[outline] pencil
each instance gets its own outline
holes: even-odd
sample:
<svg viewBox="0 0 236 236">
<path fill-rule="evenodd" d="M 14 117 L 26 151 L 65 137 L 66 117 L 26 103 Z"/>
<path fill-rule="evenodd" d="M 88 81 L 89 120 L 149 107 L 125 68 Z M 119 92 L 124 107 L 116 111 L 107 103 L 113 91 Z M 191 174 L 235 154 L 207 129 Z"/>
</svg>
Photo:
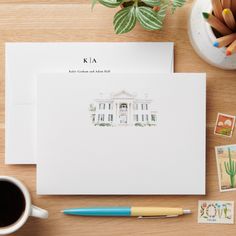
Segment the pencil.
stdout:
<svg viewBox="0 0 236 236">
<path fill-rule="evenodd" d="M 220 48 L 231 44 L 235 39 L 236 41 L 236 33 L 231 34 L 226 36 L 224 36 L 220 38 L 216 38 L 218 39 L 214 42 L 213 41 L 213 46 Z"/>
<path fill-rule="evenodd" d="M 236 0 L 232 0 L 231 3 L 231 8 L 230 8 L 236 18 Z"/>
<path fill-rule="evenodd" d="M 234 41 L 233 41 L 227 49 L 226 52 L 226 56 L 229 56 L 236 52 L 236 40 Z"/>
<path fill-rule="evenodd" d="M 230 10 L 231 6 L 231 0 L 226 0 L 222 0 L 222 5 L 223 9 L 229 8 Z M 235 0 L 232 0 L 233 1 Z"/>
<path fill-rule="evenodd" d="M 214 14 L 218 19 L 222 21 L 224 20 L 222 14 L 223 8 L 221 2 L 221 0 L 211 0 Z"/>
<path fill-rule="evenodd" d="M 226 24 L 230 29 L 235 30 L 236 28 L 236 24 L 233 13 L 232 12 L 230 9 L 224 9 L 222 13 L 224 20 Z"/>
<path fill-rule="evenodd" d="M 225 35 L 231 34 L 233 32 L 228 28 L 218 19 L 214 16 L 208 13 L 204 12 L 203 11 L 203 16 L 210 25 L 214 28 L 220 33 L 224 36 Z"/>
</svg>

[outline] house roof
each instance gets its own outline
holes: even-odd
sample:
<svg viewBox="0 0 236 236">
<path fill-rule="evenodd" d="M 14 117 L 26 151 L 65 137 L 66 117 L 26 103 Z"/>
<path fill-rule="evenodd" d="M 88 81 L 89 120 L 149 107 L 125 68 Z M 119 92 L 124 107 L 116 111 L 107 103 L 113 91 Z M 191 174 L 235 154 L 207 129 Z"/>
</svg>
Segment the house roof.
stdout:
<svg viewBox="0 0 236 236">
<path fill-rule="evenodd" d="M 100 94 L 101 97 L 97 99 L 94 100 L 97 102 L 111 102 L 115 100 L 133 100 L 134 103 L 151 103 L 152 101 L 150 98 L 149 100 L 146 94 L 144 98 L 138 98 L 136 94 L 133 94 L 128 92 L 124 90 L 119 91 L 121 92 L 113 93 L 109 96 L 111 97 L 103 97 L 103 94 Z"/>
<path fill-rule="evenodd" d="M 132 94 L 127 92 L 124 90 L 121 91 L 112 95 L 112 98 L 115 99 L 128 99 L 126 98 L 130 99 L 134 99 L 135 95 Z"/>
</svg>

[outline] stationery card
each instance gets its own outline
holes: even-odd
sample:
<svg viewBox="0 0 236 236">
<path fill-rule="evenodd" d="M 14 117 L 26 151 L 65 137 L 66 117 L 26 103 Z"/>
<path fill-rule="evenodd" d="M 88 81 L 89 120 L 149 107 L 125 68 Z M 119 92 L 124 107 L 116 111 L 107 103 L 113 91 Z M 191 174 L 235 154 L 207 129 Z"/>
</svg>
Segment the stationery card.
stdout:
<svg viewBox="0 0 236 236">
<path fill-rule="evenodd" d="M 107 75 L 45 74 L 37 77 L 37 194 L 205 194 L 205 113 L 206 107 L 205 74 L 111 74 Z"/>
<path fill-rule="evenodd" d="M 203 200 L 198 202 L 198 223 L 218 224 L 234 224 L 234 202 L 232 201 L 215 201 Z"/>
<path fill-rule="evenodd" d="M 5 74 L 6 83 L 5 114 L 6 127 L 5 138 L 5 162 L 8 164 L 35 164 L 35 118 L 35 77 L 38 73 L 49 72 L 55 73 L 60 72 L 88 74 L 137 73 L 169 73 L 173 72 L 173 62 L 174 58 L 173 51 L 173 43 L 6 43 L 5 52 L 6 63 Z"/>
<path fill-rule="evenodd" d="M 232 137 L 232 135 L 235 123 L 235 116 L 228 115 L 226 114 L 218 113 L 216 122 L 215 127 L 214 133 L 218 135 L 229 137 Z"/>
<path fill-rule="evenodd" d="M 227 145 L 223 146 L 219 146 L 215 147 L 216 158 L 219 186 L 221 192 L 236 190 L 236 145 Z"/>
</svg>

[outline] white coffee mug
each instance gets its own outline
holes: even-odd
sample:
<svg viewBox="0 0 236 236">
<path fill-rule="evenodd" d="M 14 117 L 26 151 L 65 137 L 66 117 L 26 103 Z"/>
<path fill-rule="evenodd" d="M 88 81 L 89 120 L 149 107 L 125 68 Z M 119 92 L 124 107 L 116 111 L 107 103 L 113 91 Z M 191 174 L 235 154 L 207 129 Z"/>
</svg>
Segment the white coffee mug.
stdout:
<svg viewBox="0 0 236 236">
<path fill-rule="evenodd" d="M 31 216 L 44 219 L 48 218 L 48 212 L 45 210 L 32 205 L 31 198 L 30 194 L 28 190 L 24 184 L 15 178 L 7 176 L 0 176 L 0 181 L 6 181 L 12 183 L 18 187 L 21 191 L 24 197 L 25 201 L 25 208 L 21 216 L 16 222 L 11 225 L 4 227 L 0 228 L 0 235 L 4 235 L 12 233 L 16 231 L 22 227 L 26 222 L 28 220 L 29 216 Z M 0 190 L 1 192 L 1 188 Z"/>
</svg>

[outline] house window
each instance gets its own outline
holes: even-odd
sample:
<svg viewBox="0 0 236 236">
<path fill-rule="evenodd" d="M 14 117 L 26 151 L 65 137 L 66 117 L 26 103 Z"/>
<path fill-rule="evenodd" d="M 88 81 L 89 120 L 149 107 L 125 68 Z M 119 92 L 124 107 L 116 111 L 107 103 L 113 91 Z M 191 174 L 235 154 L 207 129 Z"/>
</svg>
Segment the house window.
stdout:
<svg viewBox="0 0 236 236">
<path fill-rule="evenodd" d="M 148 110 L 148 104 L 146 104 L 146 110 Z"/>
<path fill-rule="evenodd" d="M 110 114 L 108 116 L 108 121 L 112 121 L 111 122 L 113 121 L 113 116 L 114 115 Z"/>
<path fill-rule="evenodd" d="M 144 115 L 142 115 L 142 121 L 144 121 Z"/>
<path fill-rule="evenodd" d="M 101 109 L 105 110 L 105 103 L 100 103 L 99 106 L 99 110 L 103 110 Z"/>
<path fill-rule="evenodd" d="M 144 104 L 141 104 L 141 110 L 144 110 Z"/>
<path fill-rule="evenodd" d="M 92 117 L 92 122 L 95 122 L 95 114 L 93 114 Z"/>
<path fill-rule="evenodd" d="M 100 121 L 100 114 L 98 114 L 98 121 Z"/>
<path fill-rule="evenodd" d="M 148 115 L 146 115 L 146 121 L 150 120 L 148 119 Z"/>
<path fill-rule="evenodd" d="M 104 121 L 105 115 L 103 113 L 100 118 L 101 118 L 101 121 Z"/>
<path fill-rule="evenodd" d="M 156 115 L 151 115 L 151 121 L 155 122 L 156 120 Z"/>
<path fill-rule="evenodd" d="M 110 103 L 109 102 L 108 109 L 111 110 L 112 104 Z"/>
<path fill-rule="evenodd" d="M 138 114 L 135 114 L 134 117 L 134 121 L 138 122 Z"/>
<path fill-rule="evenodd" d="M 128 107 L 127 104 L 123 103 L 121 104 L 120 105 L 120 110 L 123 111 L 127 111 Z"/>
</svg>

